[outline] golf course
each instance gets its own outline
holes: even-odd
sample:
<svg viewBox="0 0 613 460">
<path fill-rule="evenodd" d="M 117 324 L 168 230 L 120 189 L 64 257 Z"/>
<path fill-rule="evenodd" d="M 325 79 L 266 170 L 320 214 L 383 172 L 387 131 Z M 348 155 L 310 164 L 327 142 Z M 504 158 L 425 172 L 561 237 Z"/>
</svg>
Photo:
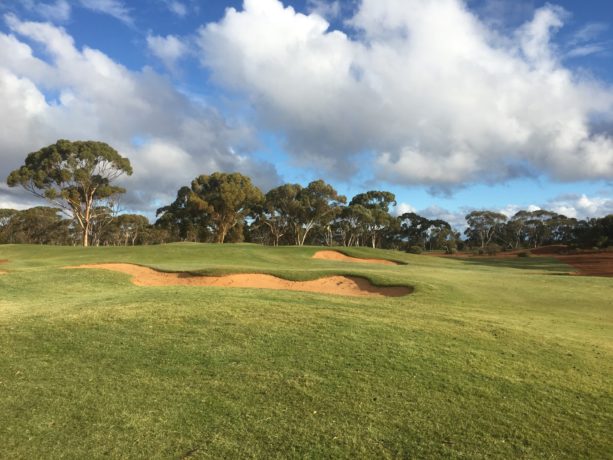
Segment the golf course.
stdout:
<svg viewBox="0 0 613 460">
<path fill-rule="evenodd" d="M 452 259 L 365 248 L 342 248 L 342 254 L 332 257 L 312 257 L 332 248 L 178 243 L 168 245 L 123 247 L 0 245 L 0 458 L 501 458 L 610 458 L 613 445 L 613 279 L 605 277 L 575 276 L 573 267 L 550 257 Z M 229 282 L 206 286 L 197 281 L 210 278 L 227 281 L 230 274 L 252 283 Z M 349 257 L 371 259 L 361 264 Z M 305 289 L 322 284 L 327 290 Z M 333 291 L 335 286 L 358 291 Z"/>
</svg>

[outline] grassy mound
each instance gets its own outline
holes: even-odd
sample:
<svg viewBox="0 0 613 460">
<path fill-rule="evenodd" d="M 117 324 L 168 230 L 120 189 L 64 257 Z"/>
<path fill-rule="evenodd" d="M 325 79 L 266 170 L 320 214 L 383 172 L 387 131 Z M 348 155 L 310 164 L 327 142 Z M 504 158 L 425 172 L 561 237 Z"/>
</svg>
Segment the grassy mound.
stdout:
<svg viewBox="0 0 613 460">
<path fill-rule="evenodd" d="M 72 248 L 29 246 L 0 246 L 0 259 L 8 259 L 0 283 L 0 433 L 2 456 L 7 458 L 110 457 L 168 458 L 195 457 L 270 457 L 606 458 L 613 449 L 610 432 L 613 421 L 613 354 L 612 279 L 558 275 L 574 270 L 550 258 L 516 258 L 500 263 L 445 259 L 365 249 L 346 250 L 354 257 L 402 260 L 408 265 L 385 266 L 310 259 L 319 248 L 266 248 L 257 246 L 175 244 L 155 247 L 115 248 Z M 229 273 L 267 273 L 293 280 L 308 280 L 336 274 L 364 277 L 379 285 L 406 285 L 415 287 L 414 295 L 397 298 L 347 298 L 302 292 L 204 287 L 139 287 L 131 284 L 126 274 L 103 271 L 60 270 L 60 266 L 114 262 L 136 263 L 164 270 L 218 275 Z"/>
</svg>

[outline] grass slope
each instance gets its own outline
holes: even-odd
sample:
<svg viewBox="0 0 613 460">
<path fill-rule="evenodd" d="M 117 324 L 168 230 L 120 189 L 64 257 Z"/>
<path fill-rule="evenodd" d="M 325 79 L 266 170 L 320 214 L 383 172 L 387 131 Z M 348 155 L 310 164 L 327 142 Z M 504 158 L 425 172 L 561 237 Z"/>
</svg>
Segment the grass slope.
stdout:
<svg viewBox="0 0 613 460">
<path fill-rule="evenodd" d="M 347 250 L 348 255 L 398 259 L 408 265 L 382 266 L 309 259 L 318 248 L 264 248 L 256 245 L 174 245 L 127 248 L 69 248 L 34 246 L 0 246 L 0 259 L 9 259 L 0 278 L 0 458 L 98 458 L 103 456 L 141 458 L 299 457 L 536 458 L 608 458 L 613 450 L 610 432 L 613 425 L 613 280 L 604 278 L 557 276 L 572 269 L 551 259 L 506 261 L 504 265 L 454 260 L 364 249 Z M 414 295 L 392 299 L 348 298 L 310 293 L 242 289 L 182 287 L 143 288 L 131 285 L 126 275 L 99 270 L 60 270 L 62 266 L 98 262 L 131 262 L 167 270 L 209 273 L 264 272 L 299 280 L 334 274 L 360 274 L 379 284 L 407 284 L 415 287 Z"/>
</svg>

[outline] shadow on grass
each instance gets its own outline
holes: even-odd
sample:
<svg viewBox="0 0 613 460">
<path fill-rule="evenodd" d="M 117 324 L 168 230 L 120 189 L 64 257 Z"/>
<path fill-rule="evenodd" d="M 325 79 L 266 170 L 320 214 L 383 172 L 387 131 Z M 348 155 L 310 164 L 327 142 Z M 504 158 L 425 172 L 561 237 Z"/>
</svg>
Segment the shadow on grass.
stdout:
<svg viewBox="0 0 613 460">
<path fill-rule="evenodd" d="M 569 274 L 577 270 L 572 267 L 553 258 L 543 257 L 529 257 L 531 258 L 509 257 L 499 258 L 492 256 L 491 258 L 485 257 L 466 258 L 462 259 L 465 263 L 472 265 L 478 265 L 490 267 L 513 268 L 523 270 L 534 270 L 550 272 L 551 274 L 562 275 Z"/>
</svg>

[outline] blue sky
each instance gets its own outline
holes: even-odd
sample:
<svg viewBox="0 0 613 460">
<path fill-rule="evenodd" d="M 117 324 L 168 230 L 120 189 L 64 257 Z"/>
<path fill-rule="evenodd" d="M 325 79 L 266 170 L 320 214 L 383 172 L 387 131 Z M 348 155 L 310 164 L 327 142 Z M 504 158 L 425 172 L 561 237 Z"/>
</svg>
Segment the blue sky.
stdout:
<svg viewBox="0 0 613 460">
<path fill-rule="evenodd" d="M 227 1 L 165 0 L 5 0 L 0 3 L 0 104 L 4 104 L 0 121 L 0 173 L 4 175 L 20 165 L 26 154 L 60 138 L 105 140 L 131 159 L 136 173 L 124 182 L 129 190 L 123 208 L 147 213 L 172 199 L 177 189 L 199 174 L 237 170 L 250 175 L 264 190 L 285 181 L 303 183 L 323 177 L 348 197 L 368 189 L 385 189 L 396 193 L 400 211 L 414 210 L 428 216 L 445 218 L 459 226 L 468 210 L 486 208 L 511 212 L 537 206 L 583 218 L 613 213 L 613 2 L 602 0 L 583 1 L 433 0 L 289 1 L 267 0 Z M 0 207 L 22 207 L 37 204 L 29 195 L 0 185 Z"/>
</svg>

